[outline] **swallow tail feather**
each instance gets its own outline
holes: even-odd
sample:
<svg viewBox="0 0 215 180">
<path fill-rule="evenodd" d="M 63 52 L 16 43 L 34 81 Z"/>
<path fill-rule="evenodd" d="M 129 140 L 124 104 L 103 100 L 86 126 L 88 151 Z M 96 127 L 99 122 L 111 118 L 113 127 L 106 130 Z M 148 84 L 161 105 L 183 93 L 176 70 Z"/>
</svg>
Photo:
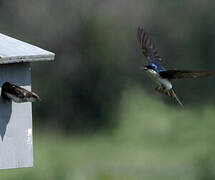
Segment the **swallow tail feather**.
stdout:
<svg viewBox="0 0 215 180">
<path fill-rule="evenodd" d="M 173 89 L 167 90 L 160 86 L 158 86 L 154 89 L 157 91 L 168 96 L 174 98 L 183 108 L 183 105 L 179 99 L 178 98 L 176 94 Z"/>
</svg>

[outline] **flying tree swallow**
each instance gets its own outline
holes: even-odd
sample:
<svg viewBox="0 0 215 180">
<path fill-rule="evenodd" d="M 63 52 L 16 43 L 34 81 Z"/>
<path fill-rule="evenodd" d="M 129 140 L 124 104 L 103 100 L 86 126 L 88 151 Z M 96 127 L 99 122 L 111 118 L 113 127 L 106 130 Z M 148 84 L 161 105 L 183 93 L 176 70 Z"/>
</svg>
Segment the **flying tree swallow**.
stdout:
<svg viewBox="0 0 215 180">
<path fill-rule="evenodd" d="M 34 102 L 41 99 L 39 97 L 36 93 L 32 92 L 29 91 L 21 87 L 15 85 L 8 82 L 5 82 L 2 87 L 1 95 L 3 99 L 7 100 L 11 100 L 10 99 L 17 103 L 30 102 Z"/>
<path fill-rule="evenodd" d="M 188 78 L 195 78 L 207 76 L 215 73 L 215 72 L 203 71 L 199 71 L 179 70 L 166 70 L 160 63 L 162 59 L 161 58 L 158 54 L 153 43 L 148 34 L 142 27 L 138 27 L 137 32 L 137 39 L 143 55 L 147 58 L 148 63 L 149 64 L 143 67 L 143 68 L 158 85 L 155 89 L 157 91 L 173 98 L 182 106 L 184 105 L 181 102 L 178 98 L 174 90 L 172 85 L 171 80 L 175 79 Z"/>
</svg>

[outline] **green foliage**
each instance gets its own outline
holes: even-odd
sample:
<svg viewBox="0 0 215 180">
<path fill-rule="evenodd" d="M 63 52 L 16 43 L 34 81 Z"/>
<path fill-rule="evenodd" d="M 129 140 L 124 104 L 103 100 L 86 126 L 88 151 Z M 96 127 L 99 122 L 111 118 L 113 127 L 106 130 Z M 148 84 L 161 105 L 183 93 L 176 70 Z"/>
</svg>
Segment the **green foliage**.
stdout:
<svg viewBox="0 0 215 180">
<path fill-rule="evenodd" d="M 152 83 L 145 73 L 140 71 L 139 67 L 147 62 L 140 53 L 136 40 L 136 26 L 144 26 L 151 36 L 163 60 L 162 63 L 168 68 L 202 70 L 214 70 L 215 65 L 214 56 L 215 35 L 214 14 L 214 1 L 205 1 L 195 0 L 185 1 L 133 0 L 118 1 L 112 0 L 108 1 L 52 0 L 41 0 L 33 1 L 25 0 L 21 2 L 16 0 L 10 1 L 4 0 L 0 2 L 1 32 L 10 35 L 56 53 L 56 61 L 52 63 L 37 63 L 32 65 L 33 90 L 39 94 L 43 101 L 33 105 L 33 117 L 36 131 L 35 142 L 35 167 L 31 169 L 0 171 L 1 178 L 6 180 L 21 179 L 57 179 L 104 180 L 171 179 L 195 180 L 215 178 L 214 171 L 215 162 L 214 145 L 214 90 L 215 86 L 214 77 L 204 79 L 180 81 L 174 84 L 178 96 L 186 106 L 183 110 L 171 99 L 154 92 Z M 43 132 L 40 137 L 38 132 Z"/>
<path fill-rule="evenodd" d="M 0 175 L 4 180 L 23 179 L 30 179 L 34 180 L 39 179 L 64 179 L 111 180 L 121 179 L 130 180 L 148 179 L 146 180 L 165 179 L 180 179 L 187 180 L 206 179 L 210 180 L 214 179 L 215 175 L 213 170 L 215 165 L 214 140 L 214 128 L 215 124 L 214 117 L 214 106 L 208 105 L 201 108 L 183 109 L 176 104 L 175 107 L 169 107 L 157 99 L 157 97 L 151 97 L 138 86 L 133 85 L 133 89 L 124 92 L 117 112 L 111 118 L 114 120 L 118 119 L 120 122 L 117 129 L 111 134 L 100 134 L 100 136 L 90 136 L 86 137 L 80 136 L 75 136 L 71 137 L 51 134 L 41 133 L 36 132 L 34 144 L 35 164 L 34 168 L 0 171 Z"/>
<path fill-rule="evenodd" d="M 133 1 L 102 1 L 92 0 L 88 2 L 84 2 L 77 0 L 65 0 L 61 1 L 53 0 L 44 0 L 31 1 L 25 0 L 21 3 L 16 0 L 12 2 L 3 0 L 0 7 L 0 14 L 2 18 L 1 28 L 2 32 L 56 53 L 56 61 L 52 63 L 36 63 L 32 65 L 33 88 L 41 97 L 43 101 L 34 105 L 34 116 L 37 125 L 48 130 L 59 130 L 68 134 L 93 134 L 105 130 L 111 130 L 120 122 L 109 119 L 118 107 L 121 95 L 132 83 L 140 84 L 145 90 L 152 91 L 152 82 L 146 77 L 145 73 L 139 71 L 139 67 L 147 62 L 141 55 L 136 40 L 136 26 L 144 26 L 151 36 L 163 61 L 164 65 L 168 68 L 202 70 L 214 70 L 215 63 L 214 58 L 215 33 L 214 32 L 214 1 L 161 1 L 157 0 Z M 184 103 L 196 106 L 207 102 L 214 103 L 211 95 L 214 91 L 213 77 L 206 79 L 179 81 L 175 84 L 176 93 L 182 98 Z"/>
</svg>

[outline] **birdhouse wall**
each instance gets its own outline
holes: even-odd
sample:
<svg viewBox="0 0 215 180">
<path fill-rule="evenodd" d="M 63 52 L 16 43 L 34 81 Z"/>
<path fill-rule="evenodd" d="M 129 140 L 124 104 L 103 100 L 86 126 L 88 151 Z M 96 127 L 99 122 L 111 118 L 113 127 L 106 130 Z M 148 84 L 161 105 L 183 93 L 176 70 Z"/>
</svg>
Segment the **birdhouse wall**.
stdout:
<svg viewBox="0 0 215 180">
<path fill-rule="evenodd" d="M 0 169 L 4 169 L 25 167 L 29 167 L 33 166 L 33 156 L 32 133 L 32 106 L 30 102 L 22 103 L 17 103 L 3 100 L 0 96 Z M 4 64 L 0 65 L 0 94 L 1 92 L 1 88 L 3 83 L 7 81 L 17 85 L 23 87 L 28 90 L 31 90 L 31 74 L 30 63 L 19 63 L 15 64 Z"/>
</svg>

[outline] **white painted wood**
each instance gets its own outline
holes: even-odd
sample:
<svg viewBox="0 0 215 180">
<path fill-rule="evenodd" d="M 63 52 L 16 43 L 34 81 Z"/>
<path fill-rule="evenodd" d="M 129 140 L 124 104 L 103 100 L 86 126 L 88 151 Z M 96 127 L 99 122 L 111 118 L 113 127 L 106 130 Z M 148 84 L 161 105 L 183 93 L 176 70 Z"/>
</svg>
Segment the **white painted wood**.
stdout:
<svg viewBox="0 0 215 180">
<path fill-rule="evenodd" d="M 24 103 L 6 102 L 0 96 L 0 169 L 5 169 L 27 167 L 33 167 L 33 155 L 32 132 L 32 104 L 29 102 Z M 55 54 L 40 48 L 21 41 L 2 34 L 0 32 L 0 94 L 1 92 L 1 88 L 3 83 L 7 81 L 9 82 L 25 88 L 31 91 L 31 77 L 30 62 L 41 61 L 49 61 L 54 60 Z"/>
<path fill-rule="evenodd" d="M 45 61 L 49 61 L 54 60 L 55 54 L 53 53 L 40 48 L 24 42 L 10 37 L 0 33 L 0 64 L 17 63 L 22 62 L 26 62 Z"/>
<path fill-rule="evenodd" d="M 33 155 L 32 134 L 32 106 L 30 102 L 24 103 L 4 102 L 0 96 L 0 169 L 5 169 L 27 167 L 33 167 Z M 0 94 L 2 85 L 5 81 L 7 81 L 23 87 L 31 91 L 31 76 L 30 63 L 22 63 L 20 64 L 8 64 L 0 65 Z"/>
</svg>

